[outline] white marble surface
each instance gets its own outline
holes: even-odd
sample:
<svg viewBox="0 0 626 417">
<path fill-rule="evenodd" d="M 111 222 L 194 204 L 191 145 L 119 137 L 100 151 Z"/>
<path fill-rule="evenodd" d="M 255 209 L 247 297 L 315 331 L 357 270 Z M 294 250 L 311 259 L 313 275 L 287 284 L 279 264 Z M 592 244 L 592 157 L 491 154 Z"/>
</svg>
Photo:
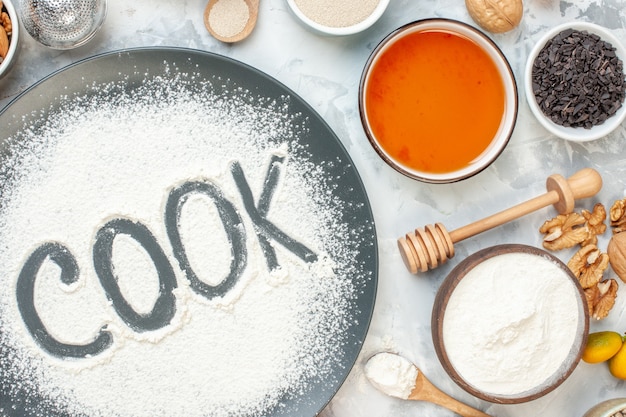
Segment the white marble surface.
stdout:
<svg viewBox="0 0 626 417">
<path fill-rule="evenodd" d="M 338 393 L 322 413 L 322 417 L 391 416 L 450 416 L 454 414 L 432 404 L 391 399 L 376 391 L 365 379 L 362 369 L 366 358 L 380 350 L 395 350 L 414 361 L 435 385 L 457 398 L 498 417 L 540 416 L 545 417 L 582 416 L 584 411 L 600 400 L 626 395 L 626 382 L 613 379 L 605 366 L 581 363 L 569 379 L 545 398 L 519 405 L 493 405 L 472 397 L 456 385 L 441 368 L 433 348 L 430 325 L 432 303 L 439 285 L 449 270 L 468 254 L 497 243 L 523 243 L 540 246 L 538 227 L 555 213 L 551 207 L 455 245 L 457 253 L 451 262 L 431 272 L 415 276 L 406 271 L 396 248 L 396 239 L 413 228 L 440 221 L 451 230 L 544 192 L 545 178 L 552 173 L 571 174 L 584 166 L 600 170 L 605 185 L 597 197 L 579 203 L 578 208 L 591 208 L 597 200 L 607 205 L 624 195 L 626 180 L 626 162 L 623 157 L 625 130 L 623 126 L 608 137 L 591 143 L 572 144 L 551 136 L 533 119 L 522 92 L 521 83 L 526 57 L 533 44 L 548 27 L 570 20 L 589 21 L 605 25 L 626 43 L 626 2 L 622 0 L 526 0 L 523 20 L 520 26 L 511 32 L 493 37 L 510 61 L 520 88 L 520 108 L 517 126 L 509 146 L 493 165 L 475 177 L 453 185 L 429 185 L 405 178 L 384 164 L 369 146 L 360 124 L 357 102 L 358 84 L 363 66 L 370 52 L 387 33 L 410 21 L 431 17 L 453 18 L 473 24 L 461 0 L 393 0 L 380 21 L 364 33 L 342 38 L 323 37 L 308 31 L 290 13 L 284 0 L 262 0 L 258 24 L 251 37 L 239 44 L 225 45 L 212 38 L 203 26 L 202 15 L 206 0 L 109 0 L 109 12 L 104 27 L 87 46 L 65 52 L 52 50 L 38 44 L 25 32 L 18 62 L 9 75 L 0 81 L 0 109 L 41 78 L 73 62 L 103 52 L 138 46 L 178 46 L 195 48 L 229 56 L 260 69 L 295 91 L 318 111 L 342 140 L 361 174 L 369 195 L 376 222 L 380 248 L 380 271 L 378 296 L 370 331 L 357 364 Z M 592 331 L 606 329 L 626 331 L 626 286 L 619 289 L 618 302 L 608 319 L 590 324 Z M 601 247 L 606 247 L 608 232 L 600 242 Z M 556 253 L 565 261 L 570 253 Z"/>
</svg>

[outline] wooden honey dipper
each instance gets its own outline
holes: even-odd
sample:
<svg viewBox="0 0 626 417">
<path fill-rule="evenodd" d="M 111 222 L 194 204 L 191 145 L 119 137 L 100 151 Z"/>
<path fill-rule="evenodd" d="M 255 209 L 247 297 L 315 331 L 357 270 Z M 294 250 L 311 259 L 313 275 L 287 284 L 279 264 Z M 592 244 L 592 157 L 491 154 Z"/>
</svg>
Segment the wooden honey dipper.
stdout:
<svg viewBox="0 0 626 417">
<path fill-rule="evenodd" d="M 574 210 L 575 200 L 590 197 L 596 194 L 602 188 L 602 178 L 598 172 L 590 168 L 584 168 L 567 179 L 557 173 L 548 177 L 546 183 L 547 193 L 475 222 L 448 232 L 442 223 L 438 223 L 419 228 L 398 239 L 398 246 L 404 262 L 408 270 L 413 274 L 435 268 L 454 256 L 454 244 L 465 239 L 550 205 L 554 206 L 560 215 L 570 213 Z"/>
</svg>

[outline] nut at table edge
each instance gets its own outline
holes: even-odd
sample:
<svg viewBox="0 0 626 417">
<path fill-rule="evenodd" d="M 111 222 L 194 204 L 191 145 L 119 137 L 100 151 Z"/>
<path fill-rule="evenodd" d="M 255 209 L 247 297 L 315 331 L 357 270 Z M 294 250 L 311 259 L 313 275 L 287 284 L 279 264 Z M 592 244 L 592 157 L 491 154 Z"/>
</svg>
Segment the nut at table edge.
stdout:
<svg viewBox="0 0 626 417">
<path fill-rule="evenodd" d="M 622 281 L 626 282 L 626 233 L 623 232 L 614 234 L 611 238 L 608 245 L 607 250 L 609 257 L 611 266 L 614 271 Z"/>
<path fill-rule="evenodd" d="M 484 29 L 494 33 L 501 33 L 509 31 L 519 25 L 523 15 L 523 0 L 465 0 L 466 7 L 470 15 L 476 23 Z"/>
<path fill-rule="evenodd" d="M 0 26 L 0 57 L 5 58 L 8 53 L 9 47 L 9 42 L 8 35 L 4 27 Z"/>
<path fill-rule="evenodd" d="M 608 244 L 607 252 L 608 252 L 611 266 L 622 281 L 626 282 L 626 199 L 621 199 L 614 202 L 609 211 L 610 220 L 610 224 L 613 229 L 613 234 Z"/>
</svg>

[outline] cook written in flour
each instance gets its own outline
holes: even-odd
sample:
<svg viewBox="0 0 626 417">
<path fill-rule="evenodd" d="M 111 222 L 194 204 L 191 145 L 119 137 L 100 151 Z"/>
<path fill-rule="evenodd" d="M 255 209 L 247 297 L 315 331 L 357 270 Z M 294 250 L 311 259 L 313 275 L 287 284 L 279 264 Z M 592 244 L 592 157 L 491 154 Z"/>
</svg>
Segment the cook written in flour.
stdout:
<svg viewBox="0 0 626 417">
<path fill-rule="evenodd" d="M 180 267 L 185 273 L 191 289 L 210 300 L 215 297 L 222 297 L 236 285 L 246 267 L 247 261 L 246 232 L 240 215 L 231 202 L 227 200 L 220 188 L 206 179 L 186 182 L 170 191 L 164 216 L 166 229 L 176 258 Z M 176 300 L 174 294 L 177 284 L 174 270 L 162 248 L 148 227 L 140 222 L 122 218 L 107 221 L 98 231 L 92 252 L 94 268 L 104 291 L 117 313 L 130 328 L 137 332 L 153 331 L 168 326 L 176 313 Z M 44 262 L 49 259 L 60 268 L 61 280 L 68 285 L 78 281 L 80 273 L 76 258 L 65 245 L 55 242 L 45 242 L 37 247 L 27 259 L 19 275 L 16 290 L 17 305 L 28 330 L 40 346 L 50 354 L 62 357 L 85 357 L 99 354 L 112 345 L 112 334 L 102 328 L 94 341 L 82 345 L 62 343 L 54 338 L 46 329 L 36 309 L 34 300 L 35 282 Z M 218 285 L 211 285 L 200 280 L 189 260 L 181 237 L 179 220 L 183 207 L 190 195 L 198 193 L 206 196 L 216 205 L 221 222 L 231 247 L 232 259 L 230 270 Z M 114 266 L 113 251 L 114 240 L 120 235 L 125 235 L 135 240 L 143 249 L 152 261 L 159 280 L 159 293 L 153 309 L 147 314 L 139 314 L 126 299 L 118 284 Z M 267 219 L 267 207 L 281 165 L 273 158 L 261 195 L 265 197 L 258 206 L 255 202 L 241 166 L 238 162 L 233 163 L 231 170 L 243 201 L 263 248 L 266 261 L 271 269 L 278 268 L 275 251 L 269 240 L 276 241 L 306 262 L 317 262 L 317 255 L 298 241 L 290 237 Z"/>
<path fill-rule="evenodd" d="M 6 245 L 0 256 L 0 266 L 8 290 L 0 293 L 0 387 L 12 387 L 7 407 L 27 401 L 47 416 L 202 417 L 261 415 L 277 406 L 285 396 L 306 391 L 313 381 L 331 381 L 347 340 L 356 288 L 351 277 L 362 276 L 353 260 L 357 250 L 340 213 L 347 209 L 328 188 L 325 171 L 310 161 L 310 153 L 297 142 L 306 124 L 282 102 L 271 102 L 219 81 L 220 89 L 200 84 L 192 73 L 176 79 L 149 77 L 132 93 L 121 85 L 100 85 L 91 96 L 69 101 L 35 128 L 27 127 L 14 142 L 0 173 L 1 190 L 0 237 Z"/>
</svg>

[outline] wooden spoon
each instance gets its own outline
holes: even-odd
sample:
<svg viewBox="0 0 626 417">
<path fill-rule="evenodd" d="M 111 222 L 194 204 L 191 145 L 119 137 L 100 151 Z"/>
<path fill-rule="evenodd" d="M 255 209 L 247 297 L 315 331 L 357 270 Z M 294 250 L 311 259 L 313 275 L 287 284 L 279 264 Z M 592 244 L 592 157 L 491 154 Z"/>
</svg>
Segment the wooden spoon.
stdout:
<svg viewBox="0 0 626 417">
<path fill-rule="evenodd" d="M 440 390 L 432 384 L 416 366 L 402 356 L 387 352 L 382 352 L 372 356 L 367 362 L 365 372 L 374 386 L 386 394 L 403 399 L 431 402 L 446 408 L 464 417 L 492 417 L 479 410 L 471 407 L 453 398 Z M 414 376 L 414 385 L 412 381 Z"/>
<path fill-rule="evenodd" d="M 248 7 L 248 18 L 246 23 L 242 30 L 235 34 L 225 33 L 220 33 L 219 28 L 212 26 L 210 16 L 215 5 L 221 1 L 231 1 L 229 0 L 209 0 L 204 11 L 204 23 L 206 28 L 212 36 L 221 41 L 227 43 L 233 43 L 238 42 L 246 38 L 253 30 L 256 25 L 259 9 L 259 0 L 243 0 Z M 236 16 L 231 17 L 233 18 L 225 18 L 231 20 L 237 17 Z"/>
</svg>

